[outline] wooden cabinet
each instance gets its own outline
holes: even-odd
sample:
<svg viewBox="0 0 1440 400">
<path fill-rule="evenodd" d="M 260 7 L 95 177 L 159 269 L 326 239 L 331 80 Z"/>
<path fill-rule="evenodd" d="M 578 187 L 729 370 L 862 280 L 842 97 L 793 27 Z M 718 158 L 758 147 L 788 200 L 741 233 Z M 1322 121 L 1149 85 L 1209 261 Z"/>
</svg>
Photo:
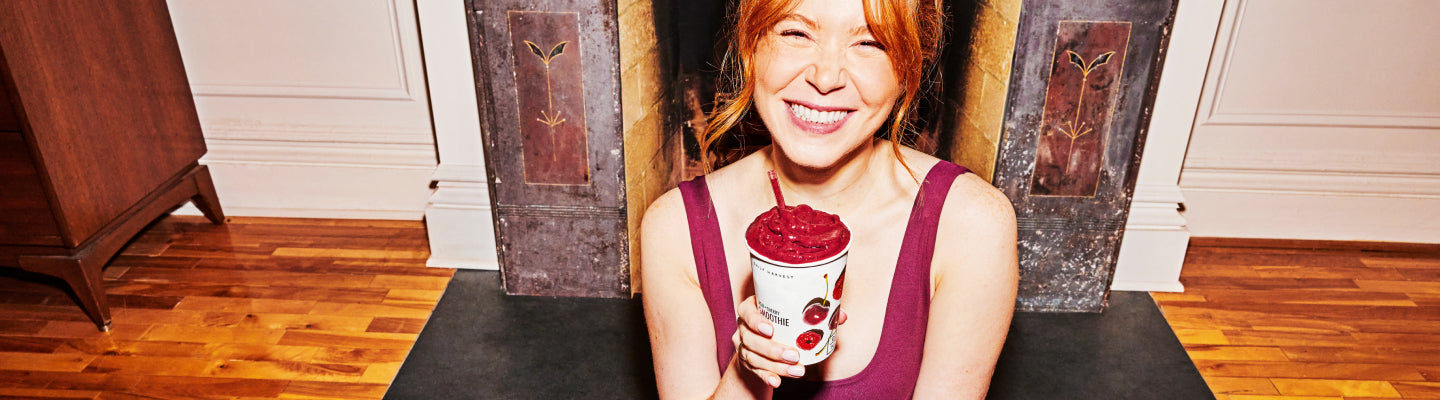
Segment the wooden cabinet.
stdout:
<svg viewBox="0 0 1440 400">
<path fill-rule="evenodd" d="M 144 226 L 185 201 L 192 199 L 211 221 L 220 224 L 224 220 L 206 167 L 197 163 L 206 149 L 165 0 L 133 0 L 94 2 L 76 2 L 45 0 L 0 0 L 0 130 L 0 264 L 58 277 L 68 282 L 88 315 L 104 331 L 110 319 L 100 278 L 101 268 Z"/>
</svg>

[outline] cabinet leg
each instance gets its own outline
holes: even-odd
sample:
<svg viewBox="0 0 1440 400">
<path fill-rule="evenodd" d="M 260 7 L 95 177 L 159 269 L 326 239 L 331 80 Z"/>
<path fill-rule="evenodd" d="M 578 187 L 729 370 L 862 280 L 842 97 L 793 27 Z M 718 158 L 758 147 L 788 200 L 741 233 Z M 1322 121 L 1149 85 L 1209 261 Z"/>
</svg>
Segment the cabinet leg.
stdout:
<svg viewBox="0 0 1440 400">
<path fill-rule="evenodd" d="M 191 199 L 198 209 L 214 224 L 219 225 L 224 223 L 225 217 L 215 190 L 212 179 L 207 166 L 203 165 L 199 165 L 196 169 L 193 175 L 194 182 L 197 188 L 197 193 Z"/>
<path fill-rule="evenodd" d="M 104 292 L 102 277 L 103 263 L 85 262 L 81 259 L 62 257 L 22 257 L 18 260 L 22 268 L 29 271 L 58 277 L 65 281 L 70 287 L 76 296 L 82 308 L 101 331 L 108 331 L 111 320 L 108 304 Z"/>
</svg>

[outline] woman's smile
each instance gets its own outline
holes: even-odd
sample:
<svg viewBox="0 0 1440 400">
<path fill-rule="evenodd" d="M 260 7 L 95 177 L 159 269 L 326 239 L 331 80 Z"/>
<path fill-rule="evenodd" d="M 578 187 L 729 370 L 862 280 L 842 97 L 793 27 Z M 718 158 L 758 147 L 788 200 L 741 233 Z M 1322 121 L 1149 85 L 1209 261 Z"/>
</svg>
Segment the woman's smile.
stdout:
<svg viewBox="0 0 1440 400">
<path fill-rule="evenodd" d="M 808 103 L 804 103 L 797 101 L 786 101 L 789 106 L 791 122 L 804 131 L 817 134 L 829 134 L 841 128 L 853 113 L 854 109 L 819 106 Z"/>
</svg>

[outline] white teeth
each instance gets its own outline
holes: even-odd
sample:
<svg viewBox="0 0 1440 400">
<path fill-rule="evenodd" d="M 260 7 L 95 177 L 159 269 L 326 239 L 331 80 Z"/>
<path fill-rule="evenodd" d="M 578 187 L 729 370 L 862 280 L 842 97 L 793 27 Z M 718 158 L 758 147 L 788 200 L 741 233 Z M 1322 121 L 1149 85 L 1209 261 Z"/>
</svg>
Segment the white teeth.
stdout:
<svg viewBox="0 0 1440 400">
<path fill-rule="evenodd" d="M 844 117 L 847 113 L 846 111 L 832 111 L 824 112 L 816 110 L 797 104 L 792 104 L 791 107 L 792 114 L 801 119 L 810 122 L 824 124 L 828 124 L 837 122 Z"/>
</svg>

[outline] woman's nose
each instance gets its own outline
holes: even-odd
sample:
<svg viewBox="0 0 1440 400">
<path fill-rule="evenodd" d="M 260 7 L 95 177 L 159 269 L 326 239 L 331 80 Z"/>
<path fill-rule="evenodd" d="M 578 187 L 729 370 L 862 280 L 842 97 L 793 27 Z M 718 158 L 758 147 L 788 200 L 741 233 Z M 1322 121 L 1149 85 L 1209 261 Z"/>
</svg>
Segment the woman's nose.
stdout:
<svg viewBox="0 0 1440 400">
<path fill-rule="evenodd" d="M 821 94 L 826 94 L 845 87 L 847 83 L 842 51 L 822 50 L 813 64 L 807 81 Z"/>
</svg>

